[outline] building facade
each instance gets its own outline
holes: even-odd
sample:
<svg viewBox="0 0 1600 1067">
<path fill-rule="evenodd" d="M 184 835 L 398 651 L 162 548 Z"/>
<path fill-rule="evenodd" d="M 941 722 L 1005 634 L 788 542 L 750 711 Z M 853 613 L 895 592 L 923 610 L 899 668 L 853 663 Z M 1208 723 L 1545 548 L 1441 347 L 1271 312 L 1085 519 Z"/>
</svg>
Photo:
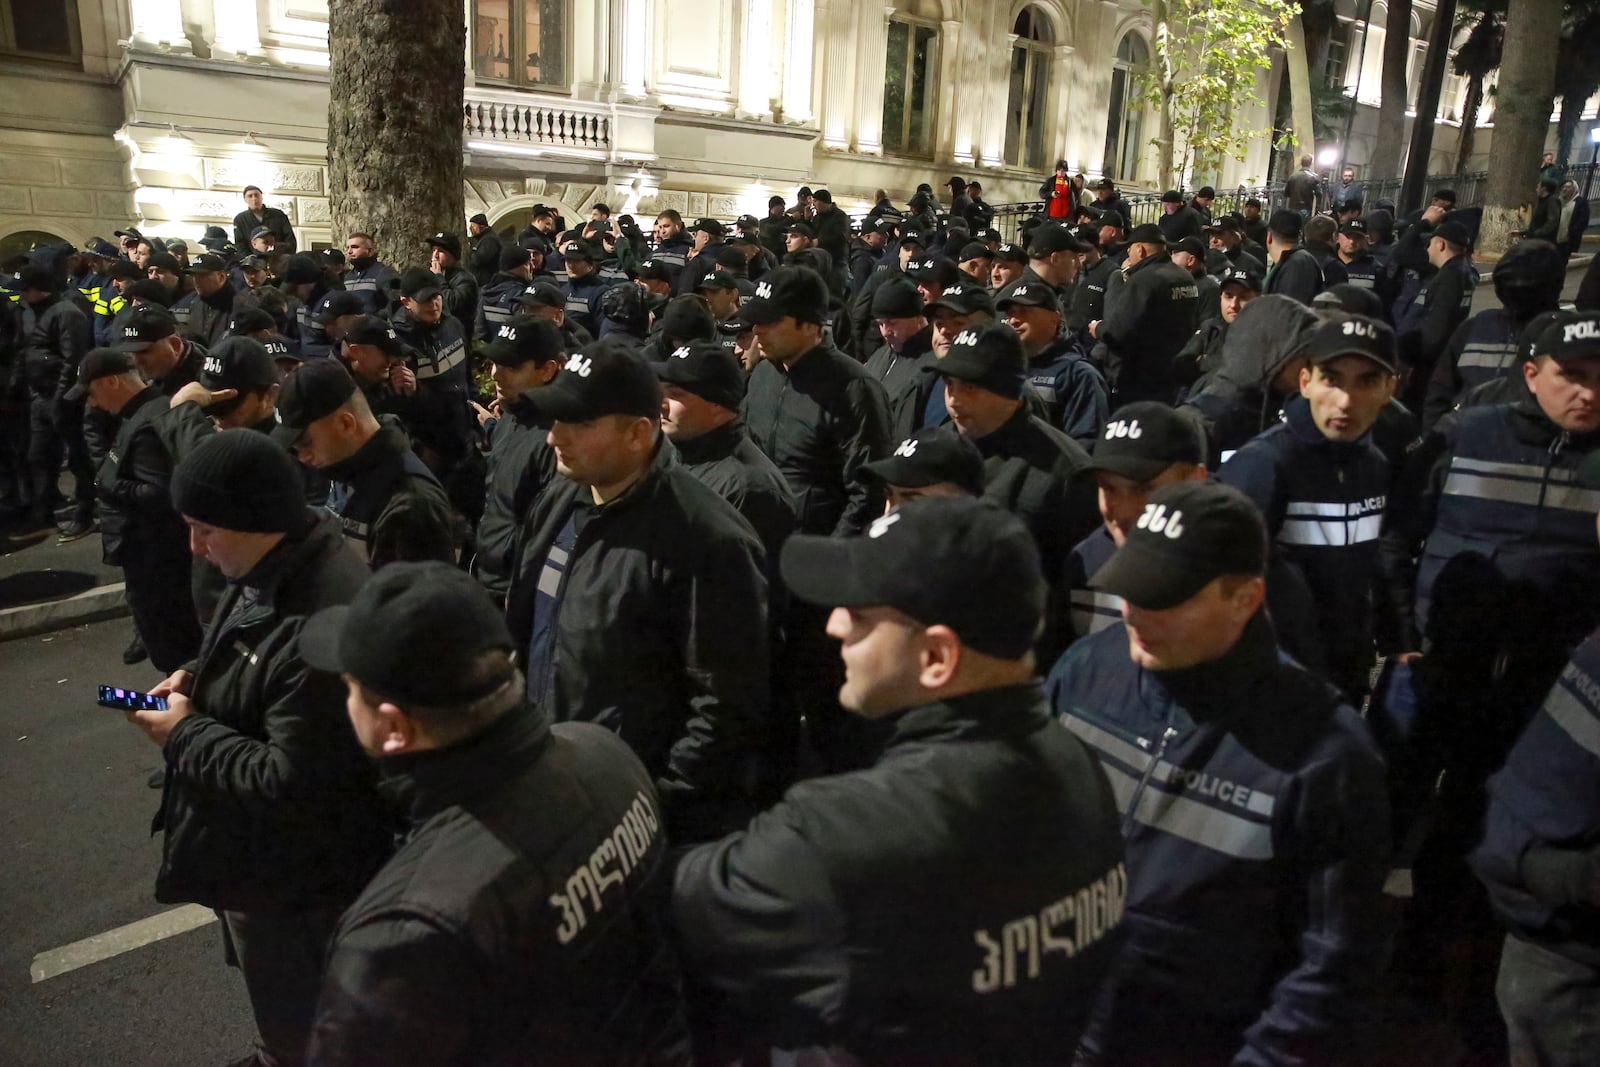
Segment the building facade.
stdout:
<svg viewBox="0 0 1600 1067">
<path fill-rule="evenodd" d="M 536 201 L 557 204 L 572 218 L 595 202 L 646 215 L 671 206 L 686 216 L 764 214 L 769 195 L 792 197 L 799 184 L 829 187 L 848 210 L 866 206 L 880 187 L 901 203 L 920 181 L 938 185 L 952 174 L 981 180 L 990 203 L 1030 199 L 1055 160 L 1138 189 L 1154 180 L 1153 116 L 1136 101 L 1132 83 L 1151 55 L 1150 12 L 1137 0 L 481 0 L 462 0 L 467 27 L 464 139 L 467 214 L 483 211 L 499 229 L 522 224 Z M 295 225 L 303 247 L 334 242 L 326 181 L 327 0 L 0 0 L 0 252 L 15 251 L 50 236 L 80 244 L 133 222 L 154 235 L 196 237 L 208 224 L 229 225 L 246 184 L 258 184 Z M 1362 34 L 1353 9 L 1342 11 L 1334 69 L 1360 102 L 1345 157 L 1359 169 L 1371 147 L 1383 30 Z M 1220 185 L 1258 184 L 1267 173 L 1268 145 L 1261 138 L 1246 156 L 1203 178 Z M 1283 65 L 1258 80 L 1258 100 L 1239 121 L 1263 129 Z M 1417 74 L 1430 11 L 1420 5 L 1412 29 Z M 1437 161 L 1455 158 L 1447 117 L 1434 141 Z M 1488 129 L 1479 132 L 1479 153 L 1488 152 Z"/>
</svg>

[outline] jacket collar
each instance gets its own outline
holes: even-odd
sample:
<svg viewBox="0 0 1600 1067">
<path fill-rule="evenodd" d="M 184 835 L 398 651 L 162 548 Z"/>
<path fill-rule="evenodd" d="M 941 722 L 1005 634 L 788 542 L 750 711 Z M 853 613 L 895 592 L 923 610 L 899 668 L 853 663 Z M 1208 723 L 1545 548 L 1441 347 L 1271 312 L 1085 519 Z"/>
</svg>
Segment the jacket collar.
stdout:
<svg viewBox="0 0 1600 1067">
<path fill-rule="evenodd" d="M 745 429 L 741 420 L 736 419 L 690 440 L 673 442 L 673 446 L 684 463 L 695 464 L 710 462 L 730 455 L 745 435 Z"/>
<path fill-rule="evenodd" d="M 1585 451 L 1600 447 L 1600 431 L 1583 434 L 1572 434 L 1560 427 L 1545 414 L 1536 397 L 1524 386 L 1523 395 L 1510 406 L 1510 419 L 1514 435 L 1524 443 L 1548 448 L 1559 442 L 1563 448 L 1571 444 Z"/>
<path fill-rule="evenodd" d="M 1310 402 L 1303 395 L 1293 395 L 1284 406 L 1283 415 L 1292 436 L 1298 441 L 1308 446 L 1325 448 L 1337 453 L 1363 451 L 1371 437 L 1371 430 L 1361 438 L 1352 442 L 1335 441 L 1327 438 L 1316 424 L 1310 409 Z"/>
<path fill-rule="evenodd" d="M 397 419 L 391 415 L 383 415 L 379 417 L 380 429 L 350 456 L 325 468 L 326 475 L 335 481 L 349 482 L 390 456 L 401 455 L 410 447 Z"/>
<path fill-rule="evenodd" d="M 544 714 L 525 702 L 503 714 L 484 731 L 448 747 L 379 759 L 379 791 L 407 813 L 414 825 L 453 805 L 466 803 L 499 787 L 509 778 L 532 764 L 549 741 L 549 723 Z"/>
<path fill-rule="evenodd" d="M 257 616 L 268 617 L 276 614 L 277 589 L 285 576 L 297 574 L 304 560 L 322 549 L 324 542 L 330 538 L 343 539 L 338 520 L 325 515 L 318 519 L 308 508 L 303 529 L 289 534 L 275 546 L 245 575 L 231 584 L 250 592 L 256 606 L 242 622 L 254 622 Z"/>
<path fill-rule="evenodd" d="M 1175 700 L 1197 721 L 1216 721 L 1233 717 L 1252 710 L 1249 695 L 1255 681 L 1279 663 L 1277 640 L 1263 607 L 1250 619 L 1237 642 L 1219 658 L 1179 670 L 1147 673 L 1149 677 Z"/>
<path fill-rule="evenodd" d="M 1047 719 L 1041 689 L 1036 681 L 1023 684 L 984 690 L 911 708 L 890 718 L 891 734 L 887 743 L 888 750 L 906 743 L 940 740 L 953 741 L 1031 732 Z"/>
</svg>

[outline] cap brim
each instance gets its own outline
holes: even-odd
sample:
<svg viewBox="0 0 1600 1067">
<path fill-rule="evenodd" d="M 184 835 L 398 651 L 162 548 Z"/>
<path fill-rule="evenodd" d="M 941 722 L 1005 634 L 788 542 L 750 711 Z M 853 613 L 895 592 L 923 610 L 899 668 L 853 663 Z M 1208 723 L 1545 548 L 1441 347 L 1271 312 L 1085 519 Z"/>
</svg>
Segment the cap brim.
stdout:
<svg viewBox="0 0 1600 1067">
<path fill-rule="evenodd" d="M 525 394 L 525 398 L 537 415 L 549 420 L 567 422 L 588 422 L 612 412 L 597 409 L 594 405 L 578 395 L 574 387 L 566 383 L 565 379 L 576 377 L 575 375 L 557 375 L 555 380 L 544 386 Z"/>
<path fill-rule="evenodd" d="M 419 301 L 429 300 L 442 294 L 442 288 L 429 286 L 416 291 L 415 293 L 407 294 L 401 294 L 408 299 Z"/>
<path fill-rule="evenodd" d="M 1308 354 L 1311 364 L 1319 366 L 1336 359 L 1347 357 L 1358 357 L 1373 363 L 1391 374 L 1397 373 L 1397 367 L 1393 362 L 1385 360 L 1369 351 L 1353 348 L 1312 355 Z"/>
<path fill-rule="evenodd" d="M 780 554 L 780 573 L 790 593 L 806 602 L 826 607 L 863 607 L 883 603 L 882 594 L 870 589 L 862 577 L 864 569 L 857 564 L 861 539 L 802 535 L 794 535 L 785 543 Z"/>
<path fill-rule="evenodd" d="M 299 427 L 280 422 L 271 432 L 271 439 L 287 450 L 291 450 L 306 432 L 306 427 Z"/>
<path fill-rule="evenodd" d="M 855 474 L 857 479 L 888 485 L 910 488 L 922 488 L 954 479 L 945 478 L 905 457 L 892 456 L 886 459 L 866 464 L 858 468 Z"/>
<path fill-rule="evenodd" d="M 349 605 L 338 605 L 323 610 L 309 617 L 303 625 L 298 641 L 298 651 L 303 662 L 314 669 L 333 674 L 343 674 L 343 667 L 338 654 L 340 641 L 350 610 Z"/>
<path fill-rule="evenodd" d="M 1101 457 L 1091 454 L 1090 461 L 1080 469 L 1086 473 L 1103 472 L 1126 478 L 1141 483 L 1151 480 L 1176 463 L 1184 461 L 1126 455 L 1109 455 Z"/>
<path fill-rule="evenodd" d="M 1195 567 L 1192 562 L 1150 552 L 1141 548 L 1135 543 L 1128 543 L 1117 551 L 1088 581 L 1088 587 L 1118 596 L 1129 603 L 1146 610 L 1161 611 L 1176 607 L 1193 597 L 1215 577 Z"/>
<path fill-rule="evenodd" d="M 753 325 L 776 322 L 784 316 L 772 302 L 758 298 L 753 298 L 742 303 L 739 309 L 740 316 Z"/>
<path fill-rule="evenodd" d="M 112 346 L 115 351 L 125 354 L 136 354 L 143 351 L 155 342 L 152 340 L 135 340 L 133 341 L 122 341 Z"/>
<path fill-rule="evenodd" d="M 68 389 L 64 395 L 64 400 L 70 402 L 74 402 L 87 396 L 88 383 L 83 382 L 79 382 Z"/>
</svg>

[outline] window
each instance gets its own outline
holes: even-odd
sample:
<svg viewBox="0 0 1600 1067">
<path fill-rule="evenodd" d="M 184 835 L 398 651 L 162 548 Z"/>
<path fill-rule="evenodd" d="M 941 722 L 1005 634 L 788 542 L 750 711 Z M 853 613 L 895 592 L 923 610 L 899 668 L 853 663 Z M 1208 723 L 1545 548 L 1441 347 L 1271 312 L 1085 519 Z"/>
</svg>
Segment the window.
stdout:
<svg viewBox="0 0 1600 1067">
<path fill-rule="evenodd" d="M 479 79 L 518 85 L 566 87 L 568 83 L 566 63 L 566 0 L 475 0 L 473 23 L 474 72 Z"/>
<path fill-rule="evenodd" d="M 1129 32 L 1120 42 L 1114 62 L 1109 102 L 1106 141 L 1102 171 L 1106 176 L 1123 181 L 1135 181 L 1142 152 L 1142 108 L 1134 102 L 1136 77 L 1149 66 L 1149 49 L 1141 37 Z"/>
<path fill-rule="evenodd" d="M 1354 22 L 1342 18 L 1337 20 L 1330 35 L 1326 71 L 1326 85 L 1345 93 L 1354 88 L 1362 53 L 1362 35 Z"/>
<path fill-rule="evenodd" d="M 1461 119 L 1465 80 L 1454 72 L 1452 66 L 1447 63 L 1442 87 L 1438 117 L 1443 120 L 1455 122 Z"/>
<path fill-rule="evenodd" d="M 886 61 L 886 80 L 883 111 L 883 147 L 886 152 L 918 156 L 931 156 L 933 151 L 932 124 L 934 105 L 932 87 L 937 61 L 938 32 L 936 28 L 895 18 L 889 21 Z"/>
<path fill-rule="evenodd" d="M 75 3 L 70 0 L 0 0 L 0 51 L 29 57 L 77 61 L 80 53 Z"/>
<path fill-rule="evenodd" d="M 1046 120 L 1046 106 L 1053 55 L 1051 28 L 1047 19 L 1030 6 L 1019 13 L 1012 32 L 1016 39 L 1012 49 L 1009 81 L 1008 120 L 1004 154 L 1005 163 L 1015 167 L 1038 169 L 1044 165 L 1044 136 Z"/>
</svg>

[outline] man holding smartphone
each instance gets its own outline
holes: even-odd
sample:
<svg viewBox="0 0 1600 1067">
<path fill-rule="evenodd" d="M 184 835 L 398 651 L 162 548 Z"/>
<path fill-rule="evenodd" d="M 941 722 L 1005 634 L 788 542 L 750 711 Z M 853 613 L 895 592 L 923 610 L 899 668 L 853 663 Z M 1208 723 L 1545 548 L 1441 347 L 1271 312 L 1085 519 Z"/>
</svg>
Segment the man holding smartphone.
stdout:
<svg viewBox="0 0 1600 1067">
<path fill-rule="evenodd" d="M 289 1067 L 303 1063 L 327 945 L 337 919 L 387 857 L 392 843 L 389 817 L 376 792 L 373 772 L 343 714 L 344 688 L 338 676 L 309 668 L 296 648 L 300 632 L 311 613 L 348 602 L 369 576 L 362 559 L 346 547 L 337 518 L 318 515 L 304 504 L 302 480 L 292 460 L 268 435 L 242 429 L 225 430 L 200 441 L 172 472 L 172 502 L 187 526 L 192 554 L 213 564 L 229 581 L 195 659 L 150 691 L 169 707 L 126 713 L 162 749 L 167 769 L 162 804 L 154 825 L 166 836 L 154 895 L 164 903 L 196 903 L 215 909 L 222 920 L 228 962 L 242 970 L 263 1048 L 259 1061 Z"/>
</svg>

